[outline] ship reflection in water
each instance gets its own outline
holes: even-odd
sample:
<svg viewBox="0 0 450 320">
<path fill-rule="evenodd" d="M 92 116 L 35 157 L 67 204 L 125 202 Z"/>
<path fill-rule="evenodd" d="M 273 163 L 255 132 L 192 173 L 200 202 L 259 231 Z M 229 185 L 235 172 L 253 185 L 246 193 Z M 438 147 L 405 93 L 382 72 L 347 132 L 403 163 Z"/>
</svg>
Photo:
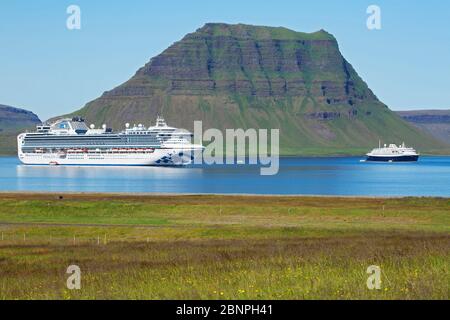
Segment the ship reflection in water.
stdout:
<svg viewBox="0 0 450 320">
<path fill-rule="evenodd" d="M 180 181 L 193 174 L 197 175 L 201 174 L 202 168 L 161 167 L 124 166 L 35 166 L 18 165 L 16 169 L 18 180 L 18 190 L 40 190 L 44 188 L 51 191 L 105 192 L 149 192 L 157 188 L 161 192 L 172 192 L 175 185 Z"/>
<path fill-rule="evenodd" d="M 14 157 L 0 158 L 0 191 L 80 192 L 105 192 L 118 193 L 122 192 L 143 193 L 208 193 L 231 194 L 282 194 L 385 196 L 439 196 L 450 197 L 450 157 L 446 156 L 432 157 L 424 156 L 417 162 L 382 163 L 374 162 L 359 162 L 363 157 L 319 158 L 280 158 L 280 172 L 274 176 L 261 176 L 259 166 L 238 165 L 226 166 L 183 167 L 110 167 L 48 166 L 24 166 Z"/>
</svg>

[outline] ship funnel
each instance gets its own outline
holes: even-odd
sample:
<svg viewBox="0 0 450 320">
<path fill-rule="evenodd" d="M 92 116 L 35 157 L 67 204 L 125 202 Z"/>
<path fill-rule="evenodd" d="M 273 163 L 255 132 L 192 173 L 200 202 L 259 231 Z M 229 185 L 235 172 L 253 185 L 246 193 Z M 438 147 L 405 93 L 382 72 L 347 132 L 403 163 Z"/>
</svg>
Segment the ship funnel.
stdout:
<svg viewBox="0 0 450 320">
<path fill-rule="evenodd" d="M 159 127 L 164 127 L 166 126 L 166 122 L 165 122 L 164 118 L 158 115 L 157 117 L 156 126 Z"/>
</svg>

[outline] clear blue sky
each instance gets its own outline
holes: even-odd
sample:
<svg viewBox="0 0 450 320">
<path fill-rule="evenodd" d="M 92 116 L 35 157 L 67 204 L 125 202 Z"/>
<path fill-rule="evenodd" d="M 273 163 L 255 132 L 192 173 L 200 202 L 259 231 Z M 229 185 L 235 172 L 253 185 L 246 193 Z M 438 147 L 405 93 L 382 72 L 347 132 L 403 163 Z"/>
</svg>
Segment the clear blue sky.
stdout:
<svg viewBox="0 0 450 320">
<path fill-rule="evenodd" d="M 202 0 L 136 1 L 66 0 L 50 1 L 0 0 L 0 104 L 7 104 L 30 109 L 44 119 L 74 110 L 128 79 L 137 69 L 174 42 L 208 22 L 244 23 L 260 25 L 283 26 L 299 31 L 310 32 L 323 28 L 334 35 L 338 40 L 342 52 L 379 98 L 394 110 L 409 109 L 450 108 L 450 2 L 439 0 L 417 1 L 396 0 L 384 1 L 379 0 L 367 1 L 363 0 L 345 1 L 330 0 L 314 1 L 288 0 L 232 0 L 212 1 Z M 382 7 L 382 30 L 370 32 L 366 27 L 366 9 L 371 3 Z M 66 27 L 66 8 L 73 3 L 81 7 L 82 30 L 69 31 Z"/>
</svg>

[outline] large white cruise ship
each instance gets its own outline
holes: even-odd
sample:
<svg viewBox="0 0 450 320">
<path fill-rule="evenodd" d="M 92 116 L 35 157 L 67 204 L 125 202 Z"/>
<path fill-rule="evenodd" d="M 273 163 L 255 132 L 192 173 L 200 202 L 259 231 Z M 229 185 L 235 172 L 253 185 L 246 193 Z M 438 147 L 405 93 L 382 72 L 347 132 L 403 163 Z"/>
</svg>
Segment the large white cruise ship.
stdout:
<svg viewBox="0 0 450 320">
<path fill-rule="evenodd" d="M 18 157 L 22 163 L 32 165 L 106 165 L 129 166 L 178 166 L 190 164 L 196 152 L 200 152 L 205 148 L 201 145 L 191 144 L 193 134 L 188 131 L 167 126 L 163 118 L 158 117 L 156 125 L 147 128 L 141 124 L 132 126 L 126 123 L 126 129 L 121 132 L 115 133 L 104 125 L 98 130 L 92 124 L 89 128 L 81 117 L 75 117 L 71 119 L 61 119 L 50 125 L 45 124 L 37 126 L 37 132 L 19 134 L 18 139 Z"/>
</svg>

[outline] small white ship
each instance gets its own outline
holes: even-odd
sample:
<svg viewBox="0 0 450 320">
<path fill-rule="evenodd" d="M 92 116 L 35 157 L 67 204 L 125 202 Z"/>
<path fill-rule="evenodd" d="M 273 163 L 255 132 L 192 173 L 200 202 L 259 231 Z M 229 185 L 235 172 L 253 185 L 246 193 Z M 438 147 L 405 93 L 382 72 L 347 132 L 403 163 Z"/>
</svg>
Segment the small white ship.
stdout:
<svg viewBox="0 0 450 320">
<path fill-rule="evenodd" d="M 394 144 L 390 144 L 388 147 L 386 144 L 382 147 L 380 142 L 379 148 L 373 149 L 369 154 L 368 152 L 366 161 L 392 162 L 415 162 L 419 160 L 419 155 L 416 150 L 410 147 L 406 147 L 404 142 L 402 145 L 398 146 Z"/>
<path fill-rule="evenodd" d="M 147 128 L 141 124 L 131 127 L 127 123 L 124 131 L 115 133 L 104 125 L 98 130 L 92 124 L 89 128 L 81 117 L 75 117 L 71 119 L 61 119 L 50 125 L 45 124 L 37 126 L 36 132 L 20 134 L 17 139 L 18 145 L 18 157 L 22 163 L 33 165 L 105 165 L 128 166 L 180 166 L 192 163 L 195 152 L 201 152 L 205 147 L 191 143 L 192 133 L 185 130 L 169 127 L 162 117 L 158 117 L 156 125 Z"/>
</svg>

